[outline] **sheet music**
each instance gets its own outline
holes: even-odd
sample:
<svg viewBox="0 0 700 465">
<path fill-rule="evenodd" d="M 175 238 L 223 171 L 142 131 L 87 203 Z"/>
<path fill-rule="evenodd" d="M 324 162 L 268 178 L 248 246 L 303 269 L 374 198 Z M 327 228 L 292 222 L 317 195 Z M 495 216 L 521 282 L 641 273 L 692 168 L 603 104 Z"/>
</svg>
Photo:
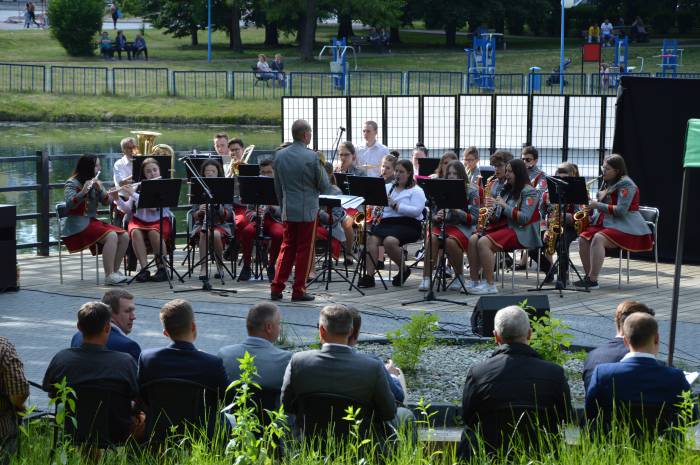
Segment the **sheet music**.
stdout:
<svg viewBox="0 0 700 465">
<path fill-rule="evenodd" d="M 363 204 L 365 201 L 363 197 L 347 195 L 320 195 L 319 198 L 336 199 L 340 200 L 342 208 L 356 208 Z"/>
<path fill-rule="evenodd" d="M 688 383 L 692 385 L 697 379 L 699 377 L 700 373 L 696 372 L 688 372 L 684 371 L 685 376 Z"/>
</svg>

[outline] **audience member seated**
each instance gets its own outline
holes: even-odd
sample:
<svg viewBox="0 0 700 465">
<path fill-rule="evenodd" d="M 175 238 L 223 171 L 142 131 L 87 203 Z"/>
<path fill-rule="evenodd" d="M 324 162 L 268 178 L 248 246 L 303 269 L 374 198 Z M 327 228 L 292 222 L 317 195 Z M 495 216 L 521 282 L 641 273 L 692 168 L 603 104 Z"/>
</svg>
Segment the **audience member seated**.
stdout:
<svg viewBox="0 0 700 465">
<path fill-rule="evenodd" d="M 134 301 L 134 297 L 128 291 L 121 289 L 107 291 L 102 298 L 102 303 L 106 304 L 111 310 L 111 330 L 106 345 L 107 349 L 129 354 L 133 359 L 137 362 L 141 353 L 141 349 L 138 343 L 134 341 L 127 336 L 133 330 L 133 323 L 136 318 Z M 73 335 L 71 342 L 70 347 L 75 348 L 81 347 L 83 343 L 82 333 L 79 331 Z"/>
<path fill-rule="evenodd" d="M 587 42 L 590 43 L 599 43 L 600 41 L 600 37 L 601 31 L 599 26 L 593 22 L 591 22 L 588 29 L 587 34 Z"/>
<path fill-rule="evenodd" d="M 310 350 L 293 354 L 284 376 L 281 399 L 286 412 L 301 414 L 298 410 L 298 401 L 300 397 L 311 394 L 334 394 L 350 398 L 373 409 L 375 421 L 392 421 L 396 414 L 396 405 L 383 364 L 379 361 L 353 351 L 349 344 L 353 329 L 353 316 L 349 309 L 342 305 L 328 305 L 321 310 L 319 320 L 319 334 L 322 345 L 321 350 Z"/>
<path fill-rule="evenodd" d="M 254 361 L 258 374 L 256 381 L 264 390 L 281 390 L 285 370 L 292 355 L 289 351 L 280 349 L 274 346 L 275 341 L 279 338 L 281 327 L 281 314 L 278 307 L 271 303 L 260 303 L 251 307 L 246 318 L 246 325 L 248 336 L 242 343 L 222 347 L 217 354 L 222 360 L 229 383 L 238 380 L 240 376 L 239 360 L 247 352 L 256 359 Z"/>
<path fill-rule="evenodd" d="M 276 71 L 276 77 L 279 85 L 284 87 L 285 80 L 284 63 L 283 63 L 281 54 L 277 53 L 279 54 L 275 54 L 274 60 L 270 64 L 271 70 Z"/>
<path fill-rule="evenodd" d="M 498 347 L 494 352 L 490 359 L 471 367 L 467 375 L 463 393 L 462 410 L 462 417 L 466 427 L 457 454 L 465 459 L 471 457 L 477 429 L 481 431 L 489 451 L 498 450 L 502 445 L 503 438 L 501 433 L 508 425 L 498 423 L 496 412 L 505 410 L 525 407 L 545 413 L 548 420 L 565 418 L 571 413 L 570 391 L 563 368 L 558 365 L 541 359 L 537 352 L 528 345 L 532 334 L 527 312 L 516 306 L 510 306 L 497 311 L 494 323 L 494 334 Z"/>
<path fill-rule="evenodd" d="M 118 54 L 120 61 L 122 58 L 122 52 L 126 52 L 128 60 L 131 60 L 131 55 L 132 51 L 131 46 L 128 42 L 122 30 L 118 30 L 114 45 L 114 49 Z"/>
<path fill-rule="evenodd" d="M 112 42 L 107 31 L 104 32 L 102 32 L 99 44 L 101 56 L 105 59 L 113 59 L 114 54 L 114 50 Z"/>
<path fill-rule="evenodd" d="M 632 41 L 637 41 L 638 43 L 645 42 L 649 42 L 648 34 L 645 26 L 640 16 L 637 16 L 631 26 L 631 31 L 630 33 Z"/>
<path fill-rule="evenodd" d="M 96 385 L 116 390 L 135 401 L 138 394 L 137 371 L 136 363 L 132 357 L 125 353 L 109 350 L 106 346 L 112 326 L 111 321 L 112 313 L 107 305 L 101 302 L 88 302 L 82 306 L 78 312 L 78 329 L 82 335 L 82 343 L 80 347 L 63 349 L 54 356 L 47 367 L 41 387 L 49 393 L 49 397 L 55 397 L 57 393 L 54 385 L 66 378 L 68 386 L 75 388 L 82 384 Z M 123 442 L 131 432 L 137 440 L 142 436 L 144 423 L 144 414 L 125 411 L 115 415 L 112 442 Z"/>
<path fill-rule="evenodd" d="M 586 417 L 590 420 L 602 421 L 605 429 L 609 428 L 613 406 L 623 411 L 631 405 L 637 405 L 659 407 L 663 405 L 671 414 L 675 413 L 675 406 L 681 399 L 682 391 L 689 391 L 690 387 L 682 370 L 665 366 L 656 360 L 659 349 L 659 338 L 658 325 L 653 316 L 641 311 L 628 316 L 623 323 L 624 344 L 631 350 L 617 363 L 606 363 L 597 366 L 593 372 L 585 399 Z"/>
<path fill-rule="evenodd" d="M 258 61 L 256 65 L 256 69 L 260 78 L 264 80 L 276 79 L 277 75 L 271 68 L 267 61 L 267 57 L 263 54 L 258 54 Z"/>
<path fill-rule="evenodd" d="M 194 313 L 190 302 L 180 299 L 175 299 L 166 303 L 160 310 L 160 318 L 163 328 L 163 334 L 172 340 L 171 344 L 164 348 L 143 350 L 139 360 L 138 379 L 140 387 L 149 382 L 164 379 L 181 379 L 195 382 L 205 386 L 215 392 L 221 400 L 228 385 L 223 364 L 220 358 L 196 349 L 194 342 L 197 336 L 197 328 L 194 318 Z"/>
<path fill-rule="evenodd" d="M 601 37 L 601 41 L 604 47 L 612 45 L 613 37 L 613 26 L 607 17 L 600 26 Z"/>
<path fill-rule="evenodd" d="M 627 317 L 634 313 L 639 312 L 647 313 L 653 316 L 656 313 L 645 305 L 636 301 L 628 300 L 620 303 L 617 307 L 615 314 L 615 318 L 616 334 L 614 338 L 589 352 L 585 361 L 582 375 L 585 389 L 588 389 L 593 372 L 598 365 L 605 363 L 612 363 L 619 362 L 629 351 L 628 347 L 625 345 L 623 337 L 623 324 Z"/>
<path fill-rule="evenodd" d="M 148 61 L 148 52 L 147 45 L 145 39 L 141 34 L 137 34 L 135 37 L 132 47 L 133 47 L 132 52 L 134 59 L 138 58 L 140 54 L 143 54 L 146 61 Z"/>
<path fill-rule="evenodd" d="M 24 403 L 29 393 L 29 386 L 25 376 L 22 363 L 13 344 L 6 337 L 0 337 L 0 464 L 5 465 L 9 464 L 17 449 L 18 441 L 18 414 L 25 410 Z"/>
</svg>

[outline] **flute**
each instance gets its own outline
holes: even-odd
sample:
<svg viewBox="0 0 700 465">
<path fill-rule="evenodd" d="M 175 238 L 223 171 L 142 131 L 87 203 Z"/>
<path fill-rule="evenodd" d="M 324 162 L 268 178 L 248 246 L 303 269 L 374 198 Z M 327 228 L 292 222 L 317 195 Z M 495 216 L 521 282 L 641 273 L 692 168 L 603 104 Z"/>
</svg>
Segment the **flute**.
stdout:
<svg viewBox="0 0 700 465">
<path fill-rule="evenodd" d="M 126 187 L 130 187 L 134 189 L 135 191 L 139 187 L 142 181 L 137 182 L 120 186 L 114 187 L 106 192 L 109 194 L 120 191 Z M 157 180 L 162 179 L 162 176 L 158 176 L 150 180 Z"/>
</svg>

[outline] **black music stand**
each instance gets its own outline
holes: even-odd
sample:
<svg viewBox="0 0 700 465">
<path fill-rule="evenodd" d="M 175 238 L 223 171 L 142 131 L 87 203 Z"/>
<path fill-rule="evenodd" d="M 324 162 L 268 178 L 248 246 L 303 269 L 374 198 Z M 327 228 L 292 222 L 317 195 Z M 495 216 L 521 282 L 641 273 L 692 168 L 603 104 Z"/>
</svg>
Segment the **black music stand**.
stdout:
<svg viewBox="0 0 700 465">
<path fill-rule="evenodd" d="M 429 176 L 435 173 L 440 163 L 440 158 L 417 158 L 418 164 L 418 176 Z"/>
<path fill-rule="evenodd" d="M 350 195 L 361 197 L 365 198 L 364 207 L 365 218 L 368 218 L 368 205 L 383 207 L 388 206 L 388 199 L 386 191 L 386 185 L 384 179 L 380 177 L 360 176 L 350 176 L 347 178 L 349 185 Z M 362 234 L 362 249 L 352 277 L 350 290 L 355 282 L 355 278 L 361 276 L 366 276 L 366 261 L 368 256 L 367 249 L 367 238 L 368 228 L 366 219 Z M 369 258 L 374 266 L 374 273 L 378 275 L 383 286 L 387 290 L 389 290 L 381 274 L 377 268 L 377 263 L 370 255 Z M 371 226 L 378 220 L 375 217 Z"/>
<path fill-rule="evenodd" d="M 141 169 L 144 160 L 151 158 L 155 159 L 159 166 L 162 179 L 171 179 L 171 169 L 174 168 L 171 163 L 172 160 L 170 156 L 164 155 L 154 155 L 152 156 L 133 156 L 132 182 L 137 182 L 141 181 Z"/>
<path fill-rule="evenodd" d="M 166 274 L 167 279 L 170 289 L 173 289 L 172 280 L 172 274 L 176 274 L 180 282 L 184 282 L 183 278 L 173 267 L 163 250 L 163 208 L 178 206 L 179 197 L 182 179 L 170 179 L 146 180 L 141 181 L 139 199 L 137 208 L 157 208 L 159 212 L 159 252 L 154 254 L 154 258 L 150 261 L 144 269 L 146 270 L 157 265 L 159 259 L 171 271 L 171 275 Z M 131 284 L 136 277 L 135 275 L 127 284 Z"/>
<path fill-rule="evenodd" d="M 434 276 L 432 268 L 432 218 L 434 212 L 444 209 L 463 209 L 468 203 L 467 192 L 465 181 L 460 179 L 455 180 L 441 179 L 420 179 L 416 182 L 424 190 L 429 210 L 427 235 L 428 239 L 427 262 L 423 265 L 428 267 L 428 274 L 430 281 L 429 289 L 422 299 L 401 303 L 407 305 L 431 301 L 436 301 L 464 305 L 468 303 L 435 297 L 434 286 L 437 281 L 439 290 L 442 285 L 443 292 L 447 289 L 446 276 L 446 257 L 445 248 L 447 239 L 444 219 L 440 225 L 440 241 L 437 253 L 442 249 L 443 253 L 441 254 Z M 463 281 L 460 281 L 465 295 L 467 291 Z M 455 276 L 454 280 L 459 279 Z"/>
<path fill-rule="evenodd" d="M 265 237 L 263 227 L 264 218 L 257 214 L 260 206 L 276 206 L 280 203 L 277 198 L 274 186 L 274 178 L 270 177 L 254 176 L 238 176 L 239 184 L 240 198 L 242 203 L 250 205 L 254 205 L 256 228 L 256 234 L 254 238 L 254 242 L 255 258 L 253 270 L 253 279 L 263 280 L 263 270 L 269 266 L 265 245 L 267 241 L 272 239 L 268 236 Z M 259 165 L 240 165 L 239 168 L 246 166 L 257 166 L 259 169 Z"/>
<path fill-rule="evenodd" d="M 244 176 L 248 177 L 253 176 L 260 176 L 260 164 L 240 164 L 238 168 L 239 172 L 239 176 Z"/>
<path fill-rule="evenodd" d="M 222 204 L 230 204 L 233 196 L 233 190 L 235 187 L 235 182 L 234 178 L 219 177 L 211 178 L 200 177 L 191 184 L 190 195 L 190 202 L 194 204 L 206 204 L 207 213 L 205 224 L 202 225 L 202 231 L 206 231 L 205 246 L 205 253 L 203 257 L 189 268 L 187 274 L 191 276 L 194 269 L 198 266 L 204 264 L 206 278 L 204 282 L 210 282 L 210 275 L 208 263 L 211 261 L 215 264 L 218 270 L 225 270 L 232 279 L 234 279 L 234 275 L 226 266 L 221 257 L 217 256 L 211 244 L 213 240 L 214 225 L 211 220 L 213 217 L 214 206 Z M 220 273 L 222 285 L 224 286 L 223 273 Z M 208 189 L 208 192 L 204 190 L 204 183 Z M 228 290 L 218 290 L 222 292 L 231 292 Z"/>
<path fill-rule="evenodd" d="M 344 281 L 350 285 L 350 290 L 354 288 L 363 296 L 366 294 L 350 280 L 347 277 L 347 267 L 344 274 L 334 266 L 332 254 L 333 227 L 342 221 L 343 216 L 334 224 L 333 217 L 333 208 L 342 207 L 341 199 L 330 196 L 321 196 L 319 199 L 319 207 L 326 208 L 326 212 L 328 216 L 328 223 L 325 227 L 327 232 L 327 243 L 325 247 L 324 254 L 323 269 L 322 273 L 318 273 L 316 276 L 309 284 L 319 281 L 320 277 L 325 283 L 325 290 L 327 291 L 331 282 L 332 272 L 335 271 L 341 278 Z"/>
<path fill-rule="evenodd" d="M 348 177 L 353 175 L 347 173 L 343 173 L 335 172 L 333 174 L 337 185 L 341 190 L 344 195 L 351 195 L 350 192 Z"/>
<path fill-rule="evenodd" d="M 201 167 L 204 162 L 208 160 L 213 160 L 219 162 L 223 168 L 223 161 L 222 156 L 216 153 L 201 153 L 197 154 L 193 154 L 177 159 L 184 163 L 190 163 L 197 173 L 201 173 Z M 188 168 L 187 171 L 187 177 L 189 181 L 193 178 L 192 174 Z"/>
<path fill-rule="evenodd" d="M 589 292 L 588 286 L 582 289 L 574 287 L 570 289 L 567 285 L 568 268 L 573 269 L 577 276 L 581 280 L 581 275 L 571 260 L 569 254 L 568 245 L 564 239 L 565 219 L 565 206 L 570 205 L 588 205 L 589 201 L 585 178 L 581 177 L 556 177 L 546 176 L 550 205 L 558 204 L 559 216 L 558 221 L 563 229 L 557 240 L 557 259 L 552 265 L 549 271 L 541 283 L 535 289 L 531 289 L 527 291 L 558 290 L 560 298 L 564 296 L 562 290 Z M 543 288 L 545 283 L 557 270 L 557 279 L 553 288 Z"/>
</svg>

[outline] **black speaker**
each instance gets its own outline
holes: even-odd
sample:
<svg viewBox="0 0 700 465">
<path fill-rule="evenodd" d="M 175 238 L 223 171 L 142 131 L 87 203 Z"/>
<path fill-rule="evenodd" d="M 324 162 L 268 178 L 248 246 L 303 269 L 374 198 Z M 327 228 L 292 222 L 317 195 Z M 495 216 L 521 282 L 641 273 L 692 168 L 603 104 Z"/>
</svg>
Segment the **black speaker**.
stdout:
<svg viewBox="0 0 700 465">
<path fill-rule="evenodd" d="M 527 300 L 527 305 L 534 307 L 535 311 L 530 311 L 530 318 L 539 317 L 548 315 L 550 309 L 548 295 L 512 295 L 510 296 L 484 296 L 479 298 L 471 316 L 471 322 L 472 332 L 483 337 L 490 337 L 493 335 L 495 314 L 499 310 L 508 306 L 517 305 L 522 301 Z"/>
<path fill-rule="evenodd" d="M 0 205 L 0 292 L 8 290 L 17 290 L 17 274 L 16 235 L 16 207 L 13 205 Z"/>
</svg>

